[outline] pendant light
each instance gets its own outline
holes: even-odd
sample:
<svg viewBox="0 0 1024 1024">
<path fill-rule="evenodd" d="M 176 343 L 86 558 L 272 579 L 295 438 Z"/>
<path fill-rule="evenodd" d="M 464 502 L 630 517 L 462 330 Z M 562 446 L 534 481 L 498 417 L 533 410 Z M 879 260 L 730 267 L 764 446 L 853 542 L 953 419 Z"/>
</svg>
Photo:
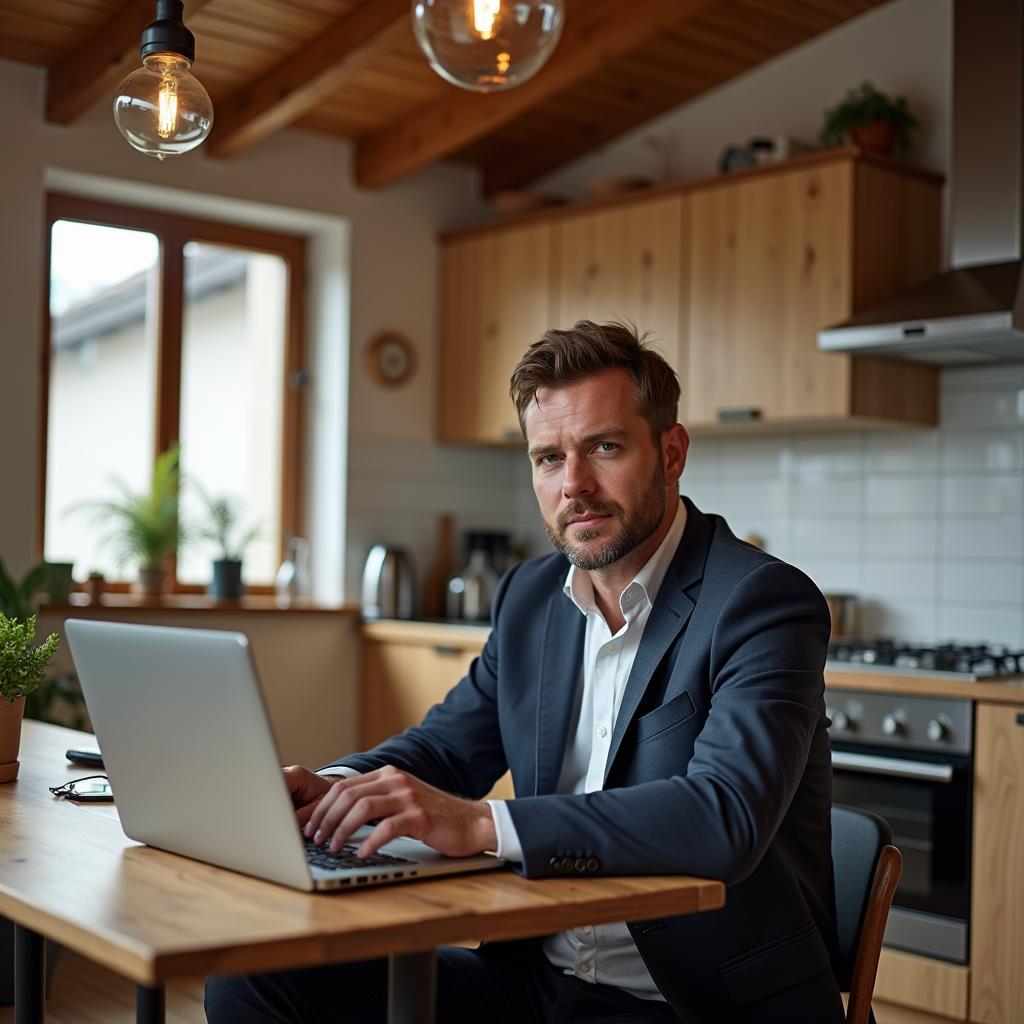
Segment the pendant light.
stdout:
<svg viewBox="0 0 1024 1024">
<path fill-rule="evenodd" d="M 213 107 L 205 88 L 189 71 L 195 57 L 195 38 L 182 22 L 183 0 L 156 0 L 156 19 L 142 33 L 140 50 L 144 66 L 128 75 L 118 88 L 113 107 L 115 123 L 123 136 L 138 151 L 159 159 L 188 152 L 201 144 L 209 134 L 213 121 Z"/>
<path fill-rule="evenodd" d="M 412 0 L 412 17 L 415 37 L 434 71 L 451 83 L 465 89 L 482 92 L 498 91 L 521 84 L 540 70 L 557 45 L 564 19 L 564 0 Z"/>
</svg>

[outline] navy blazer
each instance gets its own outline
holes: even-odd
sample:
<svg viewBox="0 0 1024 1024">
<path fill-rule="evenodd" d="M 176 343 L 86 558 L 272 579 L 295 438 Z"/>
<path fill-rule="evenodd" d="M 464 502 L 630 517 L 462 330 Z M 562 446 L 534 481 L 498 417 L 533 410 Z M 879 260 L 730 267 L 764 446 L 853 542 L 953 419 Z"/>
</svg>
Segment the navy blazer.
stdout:
<svg viewBox="0 0 1024 1024">
<path fill-rule="evenodd" d="M 555 794 L 581 677 L 585 618 L 562 592 L 569 563 L 559 553 L 527 561 L 505 575 L 495 597 L 492 633 L 468 674 L 420 724 L 368 752 L 336 761 L 364 772 L 391 763 L 442 789 L 477 799 L 509 768 L 517 796 L 508 806 L 525 855 L 521 870 L 528 878 L 575 871 L 600 875 L 686 873 L 724 880 L 728 887 L 725 907 L 715 911 L 629 923 L 631 933 L 656 984 L 682 1020 L 693 1024 L 794 1022 L 837 1023 L 845 1019 L 830 962 L 836 957 L 834 889 L 830 851 L 831 763 L 824 703 L 823 672 L 830 618 L 821 594 L 803 572 L 737 539 L 721 517 L 704 514 L 685 498 L 688 516 L 685 532 L 655 601 L 616 718 L 602 791 L 576 795 Z"/>
</svg>

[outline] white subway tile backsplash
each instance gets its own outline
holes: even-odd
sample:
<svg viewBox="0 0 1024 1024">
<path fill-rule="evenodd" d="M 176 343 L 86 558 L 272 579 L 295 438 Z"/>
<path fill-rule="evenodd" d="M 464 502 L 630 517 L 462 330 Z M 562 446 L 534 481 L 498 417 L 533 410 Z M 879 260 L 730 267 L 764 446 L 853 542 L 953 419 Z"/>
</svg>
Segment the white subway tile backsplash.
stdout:
<svg viewBox="0 0 1024 1024">
<path fill-rule="evenodd" d="M 788 475 L 791 471 L 794 459 L 791 444 L 788 440 L 764 438 L 760 439 L 725 439 L 720 442 L 719 458 L 724 472 L 732 475 L 768 477 Z"/>
<path fill-rule="evenodd" d="M 941 465 L 946 472 L 966 471 L 970 472 L 1018 470 L 1024 468 L 1024 428 L 1014 430 L 994 430 L 982 432 L 957 433 L 947 432 L 943 435 Z"/>
<path fill-rule="evenodd" d="M 1003 390 L 1016 387 L 1024 387 L 1024 363 L 1000 363 L 994 364 L 947 370 L 940 376 L 942 393 L 967 390 L 984 391 Z"/>
<path fill-rule="evenodd" d="M 792 549 L 812 558 L 826 558 L 830 557 L 857 558 L 861 556 L 863 545 L 863 525 L 859 520 L 819 519 L 798 518 L 793 521 L 790 533 Z"/>
<path fill-rule="evenodd" d="M 1024 603 L 1024 560 L 981 561 L 976 560 L 946 561 L 939 563 L 938 578 L 938 594 L 940 602 L 945 605 L 973 604 L 1008 605 L 1019 610 Z"/>
<path fill-rule="evenodd" d="M 942 639 L 962 643 L 991 643 L 1018 646 L 1024 644 L 1024 634 L 1020 609 L 1008 607 L 974 606 L 964 604 L 956 606 L 940 606 L 937 619 L 939 635 Z"/>
<path fill-rule="evenodd" d="M 793 510 L 795 515 L 801 518 L 823 518 L 845 520 L 860 520 L 863 514 L 864 489 L 862 478 L 822 479 L 799 477 L 793 484 Z"/>
<path fill-rule="evenodd" d="M 896 601 L 864 599 L 859 606 L 859 632 L 865 636 L 889 636 L 901 639 L 934 642 L 944 639 L 938 627 L 938 609 L 933 601 L 920 602 L 906 599 Z"/>
<path fill-rule="evenodd" d="M 1000 558 L 1019 559 L 1024 557 L 1024 527 L 1019 517 L 1009 516 L 1001 520 L 983 519 L 955 519 L 941 522 L 939 552 L 943 558 Z"/>
<path fill-rule="evenodd" d="M 785 478 L 733 478 L 721 479 L 719 486 L 719 512 L 727 517 L 747 517 L 753 514 L 773 518 L 790 514 L 789 485 Z"/>
<path fill-rule="evenodd" d="M 1013 517 L 1019 524 L 1024 510 L 1024 474 L 1015 474 L 979 476 L 975 475 L 949 475 L 942 480 L 942 515 L 948 519 L 964 518 L 1002 520 Z"/>
<path fill-rule="evenodd" d="M 794 554 L 790 561 L 808 575 L 823 592 L 858 594 L 861 590 L 861 566 L 858 559 L 818 558 Z"/>
<path fill-rule="evenodd" d="M 935 560 L 938 553 L 938 542 L 939 524 L 937 519 L 877 519 L 864 522 L 863 550 L 866 557 L 897 557 Z"/>
<path fill-rule="evenodd" d="M 899 599 L 918 600 L 935 600 L 937 589 L 937 568 L 934 562 L 896 558 L 873 558 L 864 558 L 862 580 L 863 594 L 873 599 L 895 604 Z"/>
<path fill-rule="evenodd" d="M 1024 425 L 1024 387 L 997 391 L 947 391 L 942 393 L 940 419 L 944 429 L 995 427 L 1011 427 Z"/>
<path fill-rule="evenodd" d="M 910 519 L 915 518 L 936 518 L 939 489 L 937 476 L 924 476 L 909 478 L 867 475 L 865 482 L 865 514 L 869 519 L 882 518 Z"/>
<path fill-rule="evenodd" d="M 793 445 L 794 470 L 799 478 L 822 479 L 847 476 L 860 476 L 863 471 L 864 457 L 864 445 L 860 436 L 846 437 L 798 438 Z"/>
<path fill-rule="evenodd" d="M 939 437 L 936 431 L 905 434 L 873 434 L 867 436 L 864 465 L 868 474 L 935 474 L 939 467 Z"/>
</svg>

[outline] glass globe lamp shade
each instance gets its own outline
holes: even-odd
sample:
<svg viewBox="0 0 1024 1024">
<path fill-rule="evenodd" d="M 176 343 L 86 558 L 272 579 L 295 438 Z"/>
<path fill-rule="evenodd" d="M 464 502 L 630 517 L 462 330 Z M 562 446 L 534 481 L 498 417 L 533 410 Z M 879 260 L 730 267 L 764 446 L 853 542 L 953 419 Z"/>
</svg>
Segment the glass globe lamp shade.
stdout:
<svg viewBox="0 0 1024 1024">
<path fill-rule="evenodd" d="M 443 78 L 461 88 L 482 92 L 492 92 L 516 86 L 536 74 L 554 51 L 561 33 L 564 19 L 564 0 L 412 0 L 412 18 L 415 37 L 433 69 Z"/>
<path fill-rule="evenodd" d="M 123 136 L 138 151 L 159 159 L 188 152 L 201 144 L 210 132 L 213 121 L 213 108 L 210 98 L 202 84 L 190 73 L 190 61 L 176 53 L 152 53 L 143 58 L 143 66 L 126 77 L 118 88 L 113 107 L 115 123 Z"/>
</svg>

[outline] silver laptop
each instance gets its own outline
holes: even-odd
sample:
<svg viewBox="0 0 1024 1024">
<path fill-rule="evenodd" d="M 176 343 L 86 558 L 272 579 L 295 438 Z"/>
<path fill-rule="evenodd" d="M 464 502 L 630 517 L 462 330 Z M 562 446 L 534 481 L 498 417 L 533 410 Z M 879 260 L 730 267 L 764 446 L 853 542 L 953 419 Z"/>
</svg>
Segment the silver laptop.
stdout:
<svg viewBox="0 0 1024 1024">
<path fill-rule="evenodd" d="M 134 625 L 73 619 L 66 622 L 66 632 L 125 834 L 143 843 L 299 889 L 330 890 L 500 867 L 503 862 L 487 854 L 463 858 L 446 857 L 418 840 L 401 837 L 386 844 L 373 859 L 356 859 L 354 849 L 371 828 L 365 827 L 348 842 L 342 858 L 326 858 L 302 837 L 285 783 L 247 639 L 240 633 Z"/>
</svg>

